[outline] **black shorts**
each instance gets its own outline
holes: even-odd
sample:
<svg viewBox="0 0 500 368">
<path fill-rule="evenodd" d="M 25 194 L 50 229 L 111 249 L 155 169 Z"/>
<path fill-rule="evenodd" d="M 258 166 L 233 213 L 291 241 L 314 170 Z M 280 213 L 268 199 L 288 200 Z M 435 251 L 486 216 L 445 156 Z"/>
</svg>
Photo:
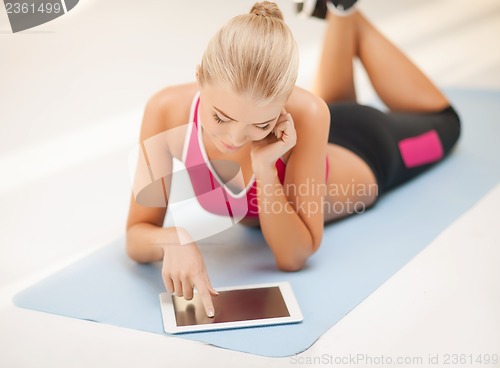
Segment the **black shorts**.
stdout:
<svg viewBox="0 0 500 368">
<path fill-rule="evenodd" d="M 352 102 L 329 103 L 331 118 L 329 142 L 345 147 L 361 157 L 370 167 L 373 171 L 377 180 L 380 194 L 418 175 L 446 157 L 460 136 L 460 119 L 455 110 L 450 106 L 440 111 L 427 113 L 389 112 L 383 112 L 371 107 Z"/>
</svg>

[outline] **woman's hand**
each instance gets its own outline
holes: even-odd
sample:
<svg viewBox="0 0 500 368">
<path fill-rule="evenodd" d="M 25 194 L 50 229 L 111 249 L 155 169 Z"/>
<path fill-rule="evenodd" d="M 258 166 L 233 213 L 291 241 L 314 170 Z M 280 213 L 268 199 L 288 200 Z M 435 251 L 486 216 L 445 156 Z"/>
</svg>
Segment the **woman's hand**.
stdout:
<svg viewBox="0 0 500 368">
<path fill-rule="evenodd" d="M 174 293 L 178 296 L 182 296 L 187 300 L 193 299 L 193 288 L 196 288 L 200 297 L 208 317 L 213 317 L 215 312 L 211 297 L 219 294 L 211 285 L 202 256 L 196 244 L 192 241 L 188 242 L 180 241 L 179 244 L 171 244 L 162 246 L 164 253 L 162 271 L 162 275 L 166 290 L 170 293 Z M 190 237 L 185 232 L 183 238 Z"/>
<path fill-rule="evenodd" d="M 291 114 L 286 112 L 284 107 L 272 132 L 265 138 L 259 141 L 253 142 L 251 154 L 252 166 L 254 173 L 263 168 L 274 167 L 276 161 L 296 144 L 296 132 Z"/>
</svg>

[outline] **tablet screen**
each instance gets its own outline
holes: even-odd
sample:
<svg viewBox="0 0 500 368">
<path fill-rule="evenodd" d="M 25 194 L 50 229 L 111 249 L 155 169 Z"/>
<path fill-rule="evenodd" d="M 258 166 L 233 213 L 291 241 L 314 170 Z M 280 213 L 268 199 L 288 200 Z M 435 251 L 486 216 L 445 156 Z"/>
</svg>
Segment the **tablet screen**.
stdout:
<svg viewBox="0 0 500 368">
<path fill-rule="evenodd" d="M 191 301 L 186 301 L 183 297 L 172 296 L 172 298 L 177 326 L 187 326 L 251 320 L 285 317 L 291 316 L 290 315 L 282 295 L 279 287 L 275 286 L 274 287 L 221 291 L 218 296 L 212 297 L 216 315 L 212 318 L 207 317 L 201 299 L 196 292 Z"/>
</svg>

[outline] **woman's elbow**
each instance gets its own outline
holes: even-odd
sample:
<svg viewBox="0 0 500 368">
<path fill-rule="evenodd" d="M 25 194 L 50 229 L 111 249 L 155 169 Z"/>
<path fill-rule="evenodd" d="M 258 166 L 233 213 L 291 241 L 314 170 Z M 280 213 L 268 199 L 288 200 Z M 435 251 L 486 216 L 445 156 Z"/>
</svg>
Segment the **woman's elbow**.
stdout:
<svg viewBox="0 0 500 368">
<path fill-rule="evenodd" d="M 126 244 L 126 253 L 128 257 L 132 260 L 136 262 L 143 263 L 142 260 L 140 253 L 140 252 L 137 251 L 137 247 L 134 246 L 132 242 L 129 241 L 129 239 L 127 239 Z"/>
<path fill-rule="evenodd" d="M 133 261 L 143 264 L 150 263 L 151 261 L 145 257 L 145 255 L 138 243 L 127 234 L 126 239 L 126 253 L 129 258 Z"/>
<path fill-rule="evenodd" d="M 319 244 L 314 243 L 314 244 L 301 250 L 301 251 L 294 254 L 276 255 L 275 260 L 277 267 L 280 271 L 289 272 L 294 272 L 299 271 L 303 269 L 309 257 L 313 255 L 317 250 L 319 248 Z"/>
</svg>

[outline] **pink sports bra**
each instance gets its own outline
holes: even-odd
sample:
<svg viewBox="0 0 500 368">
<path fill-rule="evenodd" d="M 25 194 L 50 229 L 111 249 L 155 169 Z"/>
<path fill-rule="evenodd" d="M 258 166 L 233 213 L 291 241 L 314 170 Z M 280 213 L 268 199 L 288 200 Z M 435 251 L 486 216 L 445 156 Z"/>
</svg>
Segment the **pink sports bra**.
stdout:
<svg viewBox="0 0 500 368">
<path fill-rule="evenodd" d="M 247 186 L 238 193 L 233 193 L 219 177 L 209 160 L 203 143 L 202 134 L 202 129 L 199 116 L 199 91 L 194 97 L 191 108 L 189 124 L 183 149 L 183 160 L 191 180 L 196 197 L 202 207 L 209 212 L 219 215 L 230 216 L 234 218 L 240 219 L 246 216 L 254 218 L 258 216 L 257 186 L 254 175 Z M 286 164 L 282 157 L 276 161 L 276 167 L 279 180 L 283 185 L 286 169 Z"/>
</svg>

